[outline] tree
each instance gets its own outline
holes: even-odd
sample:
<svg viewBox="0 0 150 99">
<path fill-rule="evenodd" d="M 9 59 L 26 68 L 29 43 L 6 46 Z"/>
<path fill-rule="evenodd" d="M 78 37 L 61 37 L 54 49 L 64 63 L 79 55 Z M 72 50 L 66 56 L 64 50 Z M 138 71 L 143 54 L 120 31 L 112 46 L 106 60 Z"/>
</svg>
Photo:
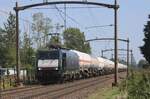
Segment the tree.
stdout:
<svg viewBox="0 0 150 99">
<path fill-rule="evenodd" d="M 148 64 L 148 62 L 146 61 L 147 60 L 141 59 L 138 64 L 138 67 L 141 68 L 142 68 Z"/>
<path fill-rule="evenodd" d="M 88 53 L 92 53 L 91 52 L 90 44 L 89 43 L 85 43 L 85 36 L 83 32 L 82 32 L 77 28 L 69 28 L 67 29 L 63 32 L 64 44 L 65 47 L 73 49 L 78 50 L 82 52 Z"/>
<path fill-rule="evenodd" d="M 16 56 L 15 58 L 16 53 L 15 44 L 16 44 L 15 42 L 16 38 L 16 34 L 15 30 L 16 26 L 15 19 L 16 19 L 14 14 L 10 13 L 9 12 L 9 16 L 7 20 L 4 24 L 3 34 L 2 36 L 6 39 L 3 39 L 3 44 L 6 46 L 3 46 L 5 53 L 4 52 L 2 53 L 6 55 L 3 55 L 8 58 L 6 59 L 5 60 L 5 66 L 3 67 L 11 67 L 15 65 Z"/>
<path fill-rule="evenodd" d="M 38 48 L 41 47 L 41 34 L 43 31 L 43 24 L 44 24 L 43 20 L 44 18 L 42 13 L 35 13 L 33 16 L 33 20 L 32 29 L 35 34 L 34 38 L 35 38 L 36 43 L 40 45 L 37 45 Z"/>
<path fill-rule="evenodd" d="M 145 26 L 144 31 L 145 38 L 143 39 L 144 43 L 144 45 L 140 47 L 141 52 L 147 61 L 150 63 L 150 22 L 149 20 Z M 150 20 L 150 17 L 149 18 Z"/>
<path fill-rule="evenodd" d="M 42 47 L 42 42 L 43 40 L 43 45 L 46 45 L 44 44 L 48 42 L 45 41 L 48 41 L 48 33 L 49 33 L 51 28 L 52 28 L 51 24 L 51 20 L 47 17 L 44 17 L 43 13 L 35 13 L 33 16 L 33 20 L 32 29 L 35 35 L 34 37 L 37 44 L 38 49 L 39 48 Z"/>
<path fill-rule="evenodd" d="M 33 67 L 34 61 L 33 60 L 33 56 L 35 56 L 35 54 L 34 50 L 31 45 L 32 45 L 32 41 L 31 40 L 28 36 L 27 33 L 24 33 L 24 38 L 23 42 L 22 47 L 20 50 L 20 55 L 21 57 L 20 58 L 22 66 L 28 68 L 29 67 Z"/>
<path fill-rule="evenodd" d="M 61 45 L 60 38 L 57 36 L 52 36 L 50 40 L 50 44 L 57 45 Z"/>
<path fill-rule="evenodd" d="M 9 15 L 8 20 L 7 18 L 7 22 L 4 23 L 4 31 L 6 34 L 5 38 L 6 36 L 7 47 L 9 48 L 14 47 L 16 43 L 15 44 L 16 36 L 16 31 L 15 33 L 16 29 L 15 31 L 16 27 L 15 19 L 16 21 L 15 15 L 10 12 Z"/>
<path fill-rule="evenodd" d="M 6 34 L 2 28 L 0 28 L 0 66 L 5 67 L 7 63 L 8 53 L 7 55 L 8 51 L 6 45 L 6 41 L 5 36 Z"/>
<path fill-rule="evenodd" d="M 44 17 L 44 27 L 43 34 L 44 32 L 43 44 L 46 45 L 47 44 L 49 40 L 48 36 L 53 27 L 51 24 L 52 23 L 51 18 L 50 20 L 47 16 L 45 19 Z"/>
</svg>

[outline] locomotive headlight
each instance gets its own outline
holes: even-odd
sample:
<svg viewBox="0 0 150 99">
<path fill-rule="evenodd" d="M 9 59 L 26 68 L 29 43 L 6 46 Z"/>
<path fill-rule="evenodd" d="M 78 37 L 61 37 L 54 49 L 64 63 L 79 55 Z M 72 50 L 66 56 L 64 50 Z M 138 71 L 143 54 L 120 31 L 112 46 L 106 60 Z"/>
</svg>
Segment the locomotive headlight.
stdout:
<svg viewBox="0 0 150 99">
<path fill-rule="evenodd" d="M 55 70 L 58 70 L 58 68 L 55 68 Z"/>
</svg>

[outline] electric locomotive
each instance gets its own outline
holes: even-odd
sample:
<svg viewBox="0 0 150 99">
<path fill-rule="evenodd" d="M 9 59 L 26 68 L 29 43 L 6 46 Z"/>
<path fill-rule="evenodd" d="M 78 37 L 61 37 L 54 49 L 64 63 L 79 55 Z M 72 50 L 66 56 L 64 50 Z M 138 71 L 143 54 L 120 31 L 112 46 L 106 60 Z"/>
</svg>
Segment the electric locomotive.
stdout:
<svg viewBox="0 0 150 99">
<path fill-rule="evenodd" d="M 38 51 L 37 60 L 37 75 L 38 81 L 43 82 L 58 81 L 60 80 L 72 78 L 73 74 L 77 73 L 79 69 L 79 59 L 77 54 L 69 50 L 65 49 L 53 49 L 55 50 L 42 51 Z"/>
</svg>

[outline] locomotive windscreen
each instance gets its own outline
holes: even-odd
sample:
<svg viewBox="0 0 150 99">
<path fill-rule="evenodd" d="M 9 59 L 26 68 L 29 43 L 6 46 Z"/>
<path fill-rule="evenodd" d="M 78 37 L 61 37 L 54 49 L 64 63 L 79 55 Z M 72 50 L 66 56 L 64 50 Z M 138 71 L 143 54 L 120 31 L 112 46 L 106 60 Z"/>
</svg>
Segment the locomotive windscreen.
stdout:
<svg viewBox="0 0 150 99">
<path fill-rule="evenodd" d="M 59 51 L 41 51 L 43 52 L 39 52 L 38 55 L 38 67 L 58 67 Z"/>
</svg>

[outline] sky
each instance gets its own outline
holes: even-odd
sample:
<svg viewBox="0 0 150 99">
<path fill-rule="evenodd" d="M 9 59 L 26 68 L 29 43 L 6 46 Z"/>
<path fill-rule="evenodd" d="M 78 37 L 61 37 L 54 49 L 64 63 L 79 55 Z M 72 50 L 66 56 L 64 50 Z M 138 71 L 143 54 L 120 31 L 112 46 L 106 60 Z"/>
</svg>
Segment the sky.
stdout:
<svg viewBox="0 0 150 99">
<path fill-rule="evenodd" d="M 144 59 L 140 52 L 139 47 L 143 45 L 143 41 L 142 41 L 144 37 L 143 29 L 148 20 L 148 16 L 150 13 L 150 0 L 118 0 L 118 3 L 120 6 L 118 13 L 118 28 L 119 38 L 124 39 L 130 38 L 130 48 L 133 49 L 133 53 L 136 61 L 138 62 L 140 59 Z M 80 28 L 81 31 L 85 33 L 86 37 L 86 39 L 90 39 L 98 37 L 99 38 L 103 38 L 114 37 L 114 28 L 109 26 L 107 27 L 91 28 L 87 29 L 86 27 L 95 26 L 100 26 L 112 24 L 114 23 L 114 11 L 111 9 L 96 6 L 90 5 L 67 5 L 67 7 L 87 7 L 89 8 L 76 9 L 67 8 L 66 12 L 68 17 L 67 18 L 67 27 L 75 27 Z M 45 16 L 51 18 L 52 20 L 52 24 L 56 24 L 58 23 L 63 25 L 64 23 L 63 19 L 60 14 L 54 6 L 53 4 L 52 6 L 48 5 L 50 6 L 45 6 L 43 7 L 50 8 L 54 8 L 52 9 L 28 9 L 23 11 L 19 13 L 20 18 L 19 22 L 21 30 L 30 32 L 31 25 L 32 21 L 32 15 L 35 13 L 40 12 L 44 13 Z M 42 0 L 0 0 L 0 26 L 3 27 L 3 23 L 7 21 L 6 20 L 8 16 L 9 11 L 12 11 L 14 14 L 13 7 L 15 6 L 15 2 L 17 1 L 19 2 L 19 6 L 21 6 L 29 4 L 38 3 L 42 2 Z M 96 56 L 98 56 L 101 54 L 101 50 L 113 48 L 114 44 L 114 42 L 110 41 L 95 41 L 90 43 L 92 48 L 92 54 Z M 110 4 L 114 4 L 114 0 L 90 0 L 90 1 L 103 3 Z M 122 42 L 119 42 L 119 47 L 117 48 L 121 48 L 126 49 L 126 43 Z M 112 54 L 113 53 L 109 52 L 104 55 L 111 58 Z M 63 6 L 64 5 L 58 5 L 56 6 L 61 7 L 60 10 L 64 11 Z M 125 52 L 118 52 L 121 54 L 127 53 Z M 27 20 L 30 22 L 28 23 L 25 21 L 22 20 Z M 95 8 L 90 8 L 91 7 L 97 7 Z M 124 57 L 120 55 L 119 57 Z M 61 12 L 62 16 L 65 16 L 62 14 Z M 42 7 L 37 7 L 40 8 Z M 60 32 L 62 31 L 61 29 Z"/>
</svg>

